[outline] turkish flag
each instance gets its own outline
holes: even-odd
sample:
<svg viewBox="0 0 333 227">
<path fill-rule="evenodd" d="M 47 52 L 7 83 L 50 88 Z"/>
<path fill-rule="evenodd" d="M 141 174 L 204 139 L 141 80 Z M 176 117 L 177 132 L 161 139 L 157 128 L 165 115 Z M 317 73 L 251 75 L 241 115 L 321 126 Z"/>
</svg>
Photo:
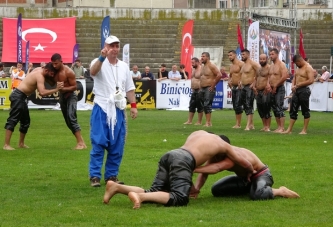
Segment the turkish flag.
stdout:
<svg viewBox="0 0 333 227">
<path fill-rule="evenodd" d="M 22 19 L 22 40 L 23 45 L 22 49 L 23 53 L 22 56 L 25 56 L 26 43 L 30 40 L 29 62 L 35 63 L 46 62 L 51 62 L 51 56 L 55 53 L 59 53 L 62 57 L 63 63 L 72 63 L 73 57 L 73 47 L 76 43 L 75 28 L 76 17 L 70 17 L 72 18 L 42 19 Z M 16 28 L 17 26 L 17 18 L 3 18 L 3 37 L 2 60 L 4 62 L 17 62 L 16 46 L 17 34 Z"/>
<path fill-rule="evenodd" d="M 193 27 L 194 21 L 192 20 L 188 20 L 184 25 L 182 32 L 182 39 L 181 58 L 181 64 L 184 64 L 185 66 L 185 72 L 186 70 L 189 74 L 189 78 L 191 77 L 192 67 L 191 60 L 193 55 L 193 51 L 194 49 L 192 45 L 192 39 Z"/>
<path fill-rule="evenodd" d="M 299 52 L 300 56 L 304 59 L 306 58 L 306 55 L 303 44 L 303 37 L 302 30 L 301 28 L 300 33 L 299 38 L 300 36 L 299 43 Z"/>
<path fill-rule="evenodd" d="M 245 49 L 244 48 L 242 36 L 239 24 L 238 23 L 237 30 L 238 40 L 239 46 L 241 51 Z"/>
</svg>

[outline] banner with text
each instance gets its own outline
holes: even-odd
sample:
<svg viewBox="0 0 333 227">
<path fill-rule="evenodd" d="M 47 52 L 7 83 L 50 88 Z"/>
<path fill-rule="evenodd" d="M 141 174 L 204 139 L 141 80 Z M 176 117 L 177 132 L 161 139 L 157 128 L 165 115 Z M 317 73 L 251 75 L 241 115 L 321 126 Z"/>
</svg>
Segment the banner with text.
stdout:
<svg viewBox="0 0 333 227">
<path fill-rule="evenodd" d="M 247 48 L 250 52 L 250 58 L 254 61 L 259 63 L 259 22 L 257 21 L 253 23 L 252 23 L 249 28 L 248 31 L 248 37 Z"/>
<path fill-rule="evenodd" d="M 0 78 L 0 109 L 6 109 L 10 108 L 10 102 L 9 97 L 11 93 L 11 84 L 12 82 L 10 78 L 9 77 L 7 78 Z"/>
</svg>

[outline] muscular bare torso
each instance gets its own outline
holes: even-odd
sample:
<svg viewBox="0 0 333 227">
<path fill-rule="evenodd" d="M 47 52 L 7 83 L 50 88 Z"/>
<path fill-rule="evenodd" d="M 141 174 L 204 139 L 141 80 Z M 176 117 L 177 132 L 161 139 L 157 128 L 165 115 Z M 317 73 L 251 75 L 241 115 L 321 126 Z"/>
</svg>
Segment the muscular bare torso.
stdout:
<svg viewBox="0 0 333 227">
<path fill-rule="evenodd" d="M 244 64 L 245 63 L 235 59 L 232 65 L 230 65 L 230 81 L 233 87 L 234 86 L 238 86 L 239 83 L 241 79 L 241 72 L 240 74 L 241 69 Z"/>
<path fill-rule="evenodd" d="M 57 78 L 58 82 L 63 82 L 64 84 L 64 89 L 60 90 L 59 91 L 63 93 L 71 91 L 75 91 L 76 89 L 76 82 L 75 75 L 72 69 L 65 65 L 63 65 L 63 66 L 57 74 Z"/>
<path fill-rule="evenodd" d="M 250 59 L 248 59 L 245 63 L 241 69 L 241 84 L 244 86 L 249 85 L 253 83 L 257 74 L 257 69 L 258 71 L 260 67 L 258 63 L 255 62 Z"/>
<path fill-rule="evenodd" d="M 18 89 L 24 93 L 28 96 L 32 94 L 37 88 L 37 81 L 39 80 L 43 82 L 45 81 L 45 79 L 43 75 L 43 70 L 40 66 L 39 68 L 37 68 L 30 73 L 29 74 L 19 85 L 17 89 Z M 51 79 L 50 78 L 49 84 L 53 85 L 56 83 Z"/>
<path fill-rule="evenodd" d="M 202 66 L 201 70 L 200 83 L 200 87 L 206 87 L 215 85 L 215 80 L 217 76 L 212 70 L 213 67 L 215 67 L 217 71 L 219 71 L 218 70 L 215 65 L 214 66 L 211 62 L 207 62 L 204 66 Z"/>
<path fill-rule="evenodd" d="M 302 68 L 298 68 L 296 71 L 295 76 L 295 84 L 299 85 L 301 83 L 313 78 L 313 69 L 310 64 L 305 64 Z M 308 86 L 307 84 L 306 86 Z"/>
<path fill-rule="evenodd" d="M 197 68 L 192 71 L 191 86 L 192 89 L 198 89 L 200 88 L 200 84 L 201 70 L 201 66 L 199 66 L 201 65 L 197 66 Z"/>
<path fill-rule="evenodd" d="M 280 61 L 277 61 L 277 62 L 271 65 L 270 68 L 269 72 L 270 78 L 270 84 L 272 87 L 276 87 L 281 85 L 281 78 L 286 76 L 285 74 L 287 73 L 287 69 L 284 63 Z"/>
<path fill-rule="evenodd" d="M 269 77 L 269 72 L 270 66 L 268 65 L 265 66 L 260 68 L 258 76 L 256 80 L 256 89 L 259 90 L 264 90 L 267 84 Z"/>
</svg>

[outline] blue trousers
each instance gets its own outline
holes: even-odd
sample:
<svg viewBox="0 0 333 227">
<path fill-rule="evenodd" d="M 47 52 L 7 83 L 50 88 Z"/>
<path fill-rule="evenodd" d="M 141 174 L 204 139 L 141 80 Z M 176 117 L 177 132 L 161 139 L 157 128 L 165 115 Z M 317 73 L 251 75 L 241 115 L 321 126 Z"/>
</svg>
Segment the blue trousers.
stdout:
<svg viewBox="0 0 333 227">
<path fill-rule="evenodd" d="M 92 147 L 90 154 L 90 163 L 89 167 L 90 177 L 97 177 L 101 180 L 101 171 L 103 164 L 105 150 L 107 151 L 107 155 L 105 164 L 105 168 L 104 179 L 108 179 L 109 177 L 118 175 L 119 167 L 123 156 L 126 133 L 126 124 L 125 111 L 120 109 L 116 108 L 117 114 L 117 120 L 116 124 L 114 128 L 114 136 L 112 139 L 112 129 L 108 126 L 106 113 L 101 109 L 101 107 L 95 104 L 92 111 L 91 115 L 90 124 L 91 129 L 90 132 L 90 136 Z"/>
</svg>

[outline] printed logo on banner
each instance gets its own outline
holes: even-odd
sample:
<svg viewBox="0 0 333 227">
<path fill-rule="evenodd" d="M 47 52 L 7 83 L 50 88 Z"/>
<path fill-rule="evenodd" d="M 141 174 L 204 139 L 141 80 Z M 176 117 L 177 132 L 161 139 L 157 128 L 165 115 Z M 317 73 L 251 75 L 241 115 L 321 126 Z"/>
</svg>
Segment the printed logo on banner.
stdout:
<svg viewBox="0 0 333 227">
<path fill-rule="evenodd" d="M 223 108 L 223 81 L 220 81 L 216 86 L 216 91 L 214 99 L 213 98 L 212 108 Z"/>
</svg>

